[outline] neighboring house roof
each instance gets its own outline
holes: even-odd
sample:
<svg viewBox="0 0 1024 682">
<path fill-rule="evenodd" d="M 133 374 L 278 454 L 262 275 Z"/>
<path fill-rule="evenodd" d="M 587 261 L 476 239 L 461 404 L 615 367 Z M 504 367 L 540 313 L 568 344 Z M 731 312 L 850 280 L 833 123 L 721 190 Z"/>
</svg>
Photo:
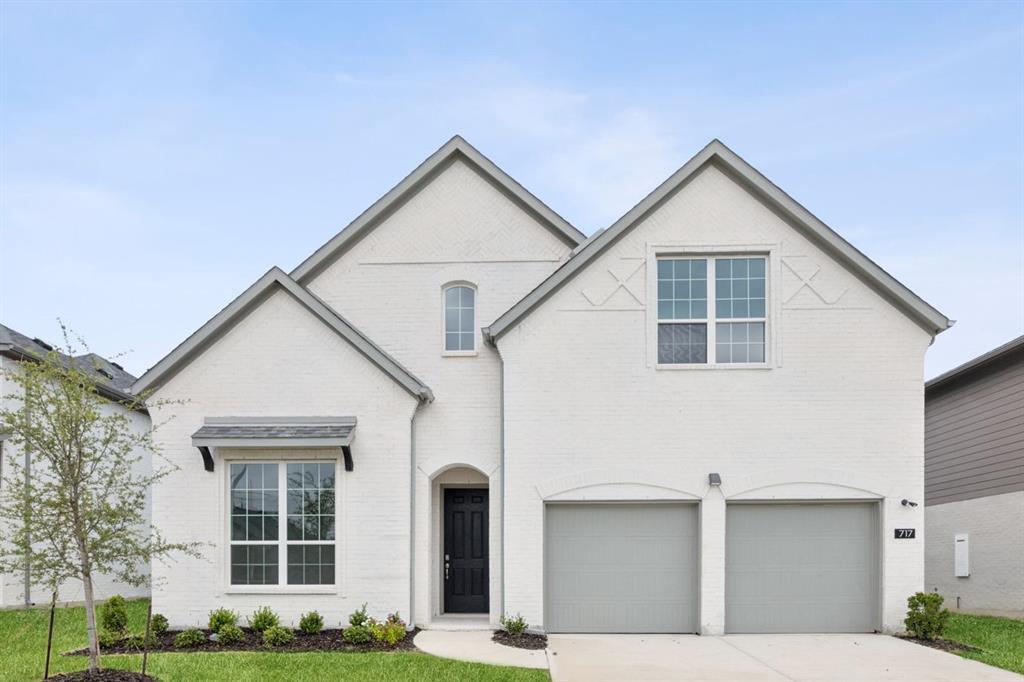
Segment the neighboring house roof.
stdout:
<svg viewBox="0 0 1024 682">
<path fill-rule="evenodd" d="M 260 304 L 278 287 L 288 293 L 412 395 L 423 401 L 433 401 L 433 394 L 429 387 L 321 300 L 279 268 L 273 267 L 251 286 L 145 373 L 131 388 L 137 394 L 157 387 L 173 376 L 235 324 L 239 320 Z"/>
<path fill-rule="evenodd" d="M 336 260 L 341 254 L 383 221 L 455 160 L 461 160 L 477 171 L 527 213 L 573 248 L 585 240 L 585 235 L 574 227 L 513 179 L 460 136 L 456 135 L 422 163 L 399 183 L 292 271 L 291 278 L 304 285 L 325 267 Z"/>
<path fill-rule="evenodd" d="M 931 379 L 925 383 L 926 392 L 949 385 L 959 380 L 966 379 L 978 372 L 983 370 L 1019 351 L 1024 351 L 1024 334 L 998 347 Z"/>
<path fill-rule="evenodd" d="M 937 334 L 952 326 L 953 322 L 914 293 L 854 247 L 722 143 L 715 139 L 611 226 L 595 235 L 549 277 L 484 330 L 485 338 L 492 343 L 517 324 L 574 276 L 662 205 L 669 198 L 708 165 L 713 165 L 731 177 L 817 245 L 848 268 L 899 309 L 931 333 Z"/>
<path fill-rule="evenodd" d="M 137 379 L 119 365 L 94 353 L 89 353 L 73 356 L 56 351 L 65 363 L 73 365 L 97 379 L 99 393 L 109 399 L 117 401 L 136 401 L 135 397 L 129 393 L 129 388 Z M 0 354 L 16 360 L 38 360 L 50 352 L 55 350 L 53 346 L 37 338 L 31 338 L 0 323 Z M 137 410 L 145 412 L 144 408 L 140 406 Z"/>
</svg>

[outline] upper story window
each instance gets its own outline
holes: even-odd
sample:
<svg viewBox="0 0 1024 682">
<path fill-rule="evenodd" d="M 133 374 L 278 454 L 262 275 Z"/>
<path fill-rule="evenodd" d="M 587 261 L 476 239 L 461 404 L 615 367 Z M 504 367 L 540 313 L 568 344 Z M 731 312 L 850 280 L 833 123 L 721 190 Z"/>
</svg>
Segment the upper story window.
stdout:
<svg viewBox="0 0 1024 682">
<path fill-rule="evenodd" d="M 475 290 L 469 285 L 452 285 L 444 289 L 444 349 L 446 353 L 470 353 L 475 352 Z"/>
<path fill-rule="evenodd" d="M 335 486 L 336 462 L 325 462 L 234 462 L 230 466 L 230 583 L 234 585 L 287 586 L 335 586 Z"/>
<path fill-rule="evenodd" d="M 659 364 L 761 364 L 765 363 L 766 314 L 766 259 L 762 257 L 702 257 L 698 258 L 662 258 L 658 260 L 658 311 L 657 355 Z"/>
</svg>

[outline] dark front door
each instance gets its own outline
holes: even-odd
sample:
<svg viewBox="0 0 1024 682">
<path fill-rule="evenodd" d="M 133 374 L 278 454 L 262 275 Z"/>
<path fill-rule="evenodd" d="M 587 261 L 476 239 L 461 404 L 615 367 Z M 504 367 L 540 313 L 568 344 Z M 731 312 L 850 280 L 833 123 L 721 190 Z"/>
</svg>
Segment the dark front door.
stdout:
<svg viewBox="0 0 1024 682">
<path fill-rule="evenodd" d="M 444 588 L 444 613 L 487 613 L 489 605 L 488 554 L 488 489 L 444 489 L 444 553 L 442 565 Z"/>
</svg>

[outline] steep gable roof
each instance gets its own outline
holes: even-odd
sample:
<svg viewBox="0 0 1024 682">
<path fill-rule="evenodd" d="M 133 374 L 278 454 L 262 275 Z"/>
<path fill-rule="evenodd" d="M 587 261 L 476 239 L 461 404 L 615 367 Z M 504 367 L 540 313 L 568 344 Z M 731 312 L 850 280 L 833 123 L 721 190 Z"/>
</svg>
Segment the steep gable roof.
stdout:
<svg viewBox="0 0 1024 682">
<path fill-rule="evenodd" d="M 277 267 L 273 267 L 251 286 L 145 373 L 131 388 L 136 394 L 153 389 L 165 382 L 179 371 L 279 288 L 285 291 L 411 394 L 422 401 L 433 401 L 433 394 L 429 387 L 321 300 Z"/>
<path fill-rule="evenodd" d="M 914 321 L 932 334 L 937 334 L 952 326 L 953 322 L 914 293 L 853 246 L 717 139 L 711 142 L 610 227 L 596 234 L 576 251 L 573 256 L 539 285 L 483 331 L 486 339 L 492 343 L 513 327 L 626 233 L 640 223 L 709 164 L 724 172 L 821 248 L 841 263 Z"/>
<path fill-rule="evenodd" d="M 297 282 L 305 284 L 375 227 L 382 222 L 455 160 L 460 160 L 466 163 L 535 219 L 573 248 L 586 239 L 584 235 L 503 171 L 460 136 L 456 135 L 422 163 L 400 182 L 292 271 L 291 276 Z"/>
</svg>

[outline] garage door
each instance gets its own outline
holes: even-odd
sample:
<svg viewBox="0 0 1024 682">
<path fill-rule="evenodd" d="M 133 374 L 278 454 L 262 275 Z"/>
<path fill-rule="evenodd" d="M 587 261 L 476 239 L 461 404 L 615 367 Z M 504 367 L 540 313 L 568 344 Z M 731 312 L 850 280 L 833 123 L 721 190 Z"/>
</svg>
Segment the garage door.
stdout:
<svg viewBox="0 0 1024 682">
<path fill-rule="evenodd" d="M 726 574 L 726 631 L 738 633 L 837 632 L 870 632 L 879 628 L 879 549 L 877 503 L 811 504 L 788 504 L 730 504 L 727 509 Z"/>
<path fill-rule="evenodd" d="M 659 504 L 552 504 L 546 507 L 545 582 L 545 629 L 551 632 L 683 633 L 697 631 L 697 505 Z"/>
</svg>

